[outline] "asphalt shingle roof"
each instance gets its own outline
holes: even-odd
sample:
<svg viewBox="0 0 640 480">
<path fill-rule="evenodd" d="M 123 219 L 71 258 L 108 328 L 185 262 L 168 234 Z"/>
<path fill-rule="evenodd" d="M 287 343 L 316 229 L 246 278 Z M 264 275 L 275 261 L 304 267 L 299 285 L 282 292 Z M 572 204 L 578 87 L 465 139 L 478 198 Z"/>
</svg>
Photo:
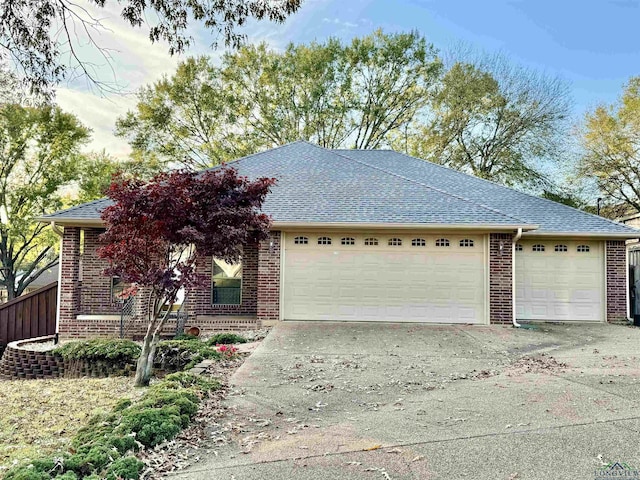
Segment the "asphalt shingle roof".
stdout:
<svg viewBox="0 0 640 480">
<path fill-rule="evenodd" d="M 263 211 L 272 216 L 275 222 L 308 223 L 376 223 L 476 225 L 538 225 L 540 232 L 622 234 L 633 232 L 630 228 L 558 203 L 536 197 L 444 167 L 389 150 L 329 150 L 301 141 L 239 159 L 230 163 L 240 174 L 253 178 L 265 176 L 276 178 L 278 182 L 263 204 Z M 93 220 L 100 218 L 100 212 L 111 201 L 102 199 L 45 216 L 42 220 L 53 221 Z"/>
</svg>

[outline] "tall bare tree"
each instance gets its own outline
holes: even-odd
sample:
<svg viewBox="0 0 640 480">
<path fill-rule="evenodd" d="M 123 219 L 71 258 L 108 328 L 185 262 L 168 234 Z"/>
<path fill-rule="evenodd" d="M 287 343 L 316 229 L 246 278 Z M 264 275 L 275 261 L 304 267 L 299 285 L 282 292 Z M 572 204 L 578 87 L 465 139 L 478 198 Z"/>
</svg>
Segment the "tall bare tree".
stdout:
<svg viewBox="0 0 640 480">
<path fill-rule="evenodd" d="M 431 110 L 427 118 L 418 118 L 405 134 L 396 137 L 394 145 L 412 154 L 477 176 L 513 186 L 540 187 L 548 183 L 540 167 L 543 161 L 554 161 L 563 155 L 565 143 L 568 133 L 571 102 L 568 85 L 561 80 L 514 64 L 500 54 L 454 61 L 443 77 L 440 86 L 430 102 Z"/>
</svg>

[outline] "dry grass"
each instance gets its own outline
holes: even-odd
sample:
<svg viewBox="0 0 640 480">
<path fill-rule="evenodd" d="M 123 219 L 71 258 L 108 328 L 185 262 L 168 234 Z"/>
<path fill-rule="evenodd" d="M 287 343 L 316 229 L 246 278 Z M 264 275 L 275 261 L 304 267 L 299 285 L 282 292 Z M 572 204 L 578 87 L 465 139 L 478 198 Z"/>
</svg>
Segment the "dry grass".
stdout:
<svg viewBox="0 0 640 480">
<path fill-rule="evenodd" d="M 101 411 L 107 411 L 120 399 L 137 397 L 143 393 L 142 389 L 134 389 L 132 378 L 117 377 L 100 379 L 66 379 L 23 381 L 0 381 L 0 478 L 5 469 L 16 463 L 48 454 L 67 447 L 76 431 L 84 425 L 89 417 Z"/>
</svg>

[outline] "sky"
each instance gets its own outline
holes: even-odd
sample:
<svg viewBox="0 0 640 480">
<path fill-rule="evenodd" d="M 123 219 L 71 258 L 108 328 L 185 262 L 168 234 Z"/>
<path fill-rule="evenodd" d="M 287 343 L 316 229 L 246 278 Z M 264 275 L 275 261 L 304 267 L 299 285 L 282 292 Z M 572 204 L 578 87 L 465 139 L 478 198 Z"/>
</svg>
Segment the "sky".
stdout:
<svg viewBox="0 0 640 480">
<path fill-rule="evenodd" d="M 345 40 L 368 34 L 379 28 L 388 33 L 417 30 L 439 50 L 446 51 L 461 44 L 486 53 L 501 53 L 516 63 L 559 77 L 569 83 L 573 98 L 575 119 L 581 118 L 586 111 L 600 104 L 615 102 L 629 78 L 640 73 L 640 0 L 319 0 L 305 0 L 301 9 L 283 24 L 252 22 L 243 29 L 248 42 L 267 42 L 273 49 L 283 49 L 289 42 L 300 43 L 322 41 L 331 36 Z M 151 45 L 144 30 L 132 28 L 119 19 L 117 2 L 106 3 L 110 8 L 90 10 L 100 17 L 105 28 L 95 39 L 111 51 L 110 67 L 90 48 L 81 49 L 81 54 L 97 64 L 101 79 L 117 82 L 120 94 L 104 94 L 82 81 L 61 85 L 57 92 L 57 101 L 62 108 L 77 115 L 82 122 L 93 130 L 93 138 L 87 149 L 105 151 L 117 157 L 125 157 L 130 150 L 126 142 L 112 134 L 116 119 L 134 107 L 136 90 L 172 73 L 179 61 L 190 55 L 208 54 L 219 58 L 222 51 L 210 48 L 213 38 L 210 33 L 195 25 L 190 30 L 195 43 L 186 56 L 170 57 L 164 44 Z"/>
</svg>

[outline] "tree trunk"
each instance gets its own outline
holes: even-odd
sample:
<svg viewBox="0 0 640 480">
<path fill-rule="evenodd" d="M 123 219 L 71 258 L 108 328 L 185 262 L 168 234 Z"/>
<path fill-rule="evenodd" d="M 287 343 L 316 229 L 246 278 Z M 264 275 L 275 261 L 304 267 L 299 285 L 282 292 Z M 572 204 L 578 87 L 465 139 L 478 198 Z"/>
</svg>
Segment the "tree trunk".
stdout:
<svg viewBox="0 0 640 480">
<path fill-rule="evenodd" d="M 143 340 L 143 344 L 141 353 L 137 363 L 135 379 L 135 387 L 145 387 L 149 385 L 153 369 L 153 364 L 158 342 L 161 338 L 157 332 L 153 332 L 149 329 Z"/>
</svg>

